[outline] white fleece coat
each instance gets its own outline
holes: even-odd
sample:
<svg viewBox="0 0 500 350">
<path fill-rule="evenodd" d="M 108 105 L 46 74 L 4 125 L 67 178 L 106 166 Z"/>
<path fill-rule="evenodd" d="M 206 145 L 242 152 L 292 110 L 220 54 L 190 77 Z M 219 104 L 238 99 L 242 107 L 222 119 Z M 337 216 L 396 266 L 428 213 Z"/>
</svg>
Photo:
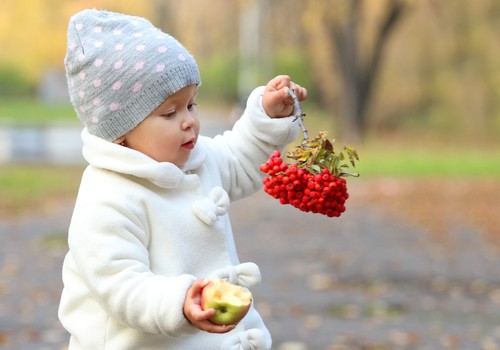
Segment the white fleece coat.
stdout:
<svg viewBox="0 0 500 350">
<path fill-rule="evenodd" d="M 260 189 L 262 176 L 258 168 L 273 150 L 280 149 L 298 136 L 298 128 L 291 118 L 271 119 L 263 111 L 261 104 L 262 86 L 250 95 L 245 112 L 231 130 L 213 138 L 200 137 L 186 165 L 181 169 L 170 163 L 159 163 L 141 153 L 104 140 L 83 131 L 83 153 L 90 166 L 84 172 L 69 230 L 69 251 L 64 261 L 63 272 L 64 287 L 59 312 L 61 322 L 71 335 L 70 349 L 117 349 L 177 349 L 181 350 L 200 349 L 270 349 L 271 337 L 258 313 L 253 308 L 234 330 L 226 334 L 212 334 L 198 330 L 189 323 L 183 314 L 183 305 L 186 293 L 195 279 L 224 274 L 231 276 L 232 282 L 245 279 L 243 270 L 248 270 L 248 265 L 240 265 L 227 212 L 229 200 L 238 200 Z M 260 277 L 254 266 L 250 274 L 248 285 L 255 284 Z"/>
</svg>

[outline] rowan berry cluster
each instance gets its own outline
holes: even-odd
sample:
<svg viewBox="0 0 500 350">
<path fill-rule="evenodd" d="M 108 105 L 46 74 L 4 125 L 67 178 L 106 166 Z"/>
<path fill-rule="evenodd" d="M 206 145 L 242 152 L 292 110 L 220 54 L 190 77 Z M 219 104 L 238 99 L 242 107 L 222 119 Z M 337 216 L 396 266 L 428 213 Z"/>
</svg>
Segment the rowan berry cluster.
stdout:
<svg viewBox="0 0 500 350">
<path fill-rule="evenodd" d="M 349 196 L 347 192 L 346 179 L 334 176 L 327 168 L 323 169 L 316 175 L 303 168 L 299 168 L 296 164 L 288 164 L 283 162 L 280 151 L 274 151 L 266 163 L 260 166 L 260 170 L 270 176 L 263 178 L 264 191 L 273 197 L 280 200 L 281 204 L 290 204 L 303 211 L 322 214 L 331 217 L 339 217 L 345 210 L 345 203 Z"/>
</svg>

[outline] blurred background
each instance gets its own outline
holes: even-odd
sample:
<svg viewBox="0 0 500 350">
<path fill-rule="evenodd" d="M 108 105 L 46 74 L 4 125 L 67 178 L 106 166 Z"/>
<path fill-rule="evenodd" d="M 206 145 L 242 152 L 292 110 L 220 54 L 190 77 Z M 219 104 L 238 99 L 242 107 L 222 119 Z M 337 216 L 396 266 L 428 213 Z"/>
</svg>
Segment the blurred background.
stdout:
<svg viewBox="0 0 500 350">
<path fill-rule="evenodd" d="M 0 320 L 0 348 L 24 349 L 63 348 L 67 337 L 57 321 L 56 310 L 61 287 L 59 271 L 66 248 L 66 231 L 84 163 L 81 153 L 80 124 L 68 100 L 64 68 L 67 23 L 71 15 L 84 8 L 96 8 L 142 16 L 180 40 L 195 57 L 199 65 L 203 82 L 198 100 L 203 132 L 212 135 L 232 125 L 253 88 L 264 84 L 277 74 L 287 74 L 309 91 L 309 98 L 303 105 L 310 134 L 326 129 L 339 146 L 355 146 L 361 158 L 357 170 L 362 177 L 348 180 L 351 196 L 346 214 L 335 221 L 299 214 L 258 193 L 245 208 L 235 205 L 235 232 L 250 230 L 249 216 L 263 225 L 261 232 L 284 229 L 278 224 L 293 218 L 325 239 L 319 243 L 327 251 L 311 255 L 328 261 L 314 273 L 302 266 L 305 276 L 298 289 L 262 288 L 262 305 L 279 349 L 500 349 L 500 273 L 493 268 L 500 260 L 500 2 L 496 0 L 310 0 L 185 0 L 181 1 L 157 0 L 0 0 Z M 298 292 L 303 286 L 305 294 L 317 292 L 327 298 L 356 292 L 373 297 L 326 304 L 316 312 L 304 312 L 305 300 L 275 309 L 272 295 Z M 387 260 L 391 254 L 407 250 L 412 238 L 425 243 L 396 262 Z M 418 284 L 419 292 L 410 298 L 423 301 L 413 306 L 402 291 L 409 281 Z M 386 264 L 401 265 L 409 264 L 415 268 L 387 275 Z M 271 217 L 251 211 L 252 203 L 275 214 Z M 296 328 L 279 329 L 290 317 L 300 321 Z M 251 261 L 256 252 L 245 248 L 241 253 Z M 357 237 L 355 248 L 343 240 Z M 283 278 L 295 279 L 296 269 Z M 348 254 L 353 248 L 359 253 L 355 258 Z M 427 271 L 423 278 L 416 265 Z M 353 264 L 360 270 L 344 270 Z M 368 327 L 364 323 L 385 325 Z M 346 271 L 345 280 L 337 280 Z"/>
</svg>

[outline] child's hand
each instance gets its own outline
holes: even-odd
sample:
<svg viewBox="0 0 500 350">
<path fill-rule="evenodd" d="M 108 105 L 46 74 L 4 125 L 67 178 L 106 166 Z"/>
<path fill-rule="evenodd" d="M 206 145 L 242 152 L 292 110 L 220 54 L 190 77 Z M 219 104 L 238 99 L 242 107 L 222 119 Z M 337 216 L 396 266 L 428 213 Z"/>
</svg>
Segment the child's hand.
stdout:
<svg viewBox="0 0 500 350">
<path fill-rule="evenodd" d="M 306 89 L 291 81 L 290 77 L 286 75 L 281 75 L 274 78 L 266 85 L 262 100 L 262 104 L 266 114 L 272 118 L 278 118 L 290 116 L 293 111 L 294 100 L 289 94 L 289 88 L 293 89 L 300 102 L 307 98 L 307 89 Z"/>
<path fill-rule="evenodd" d="M 201 306 L 201 293 L 203 289 L 210 281 L 206 279 L 198 279 L 193 284 L 187 293 L 183 309 L 184 314 L 191 324 L 201 330 L 213 333 L 226 333 L 234 329 L 236 325 L 218 325 L 211 322 L 207 319 L 214 315 L 216 311 L 213 309 L 203 310 Z"/>
</svg>

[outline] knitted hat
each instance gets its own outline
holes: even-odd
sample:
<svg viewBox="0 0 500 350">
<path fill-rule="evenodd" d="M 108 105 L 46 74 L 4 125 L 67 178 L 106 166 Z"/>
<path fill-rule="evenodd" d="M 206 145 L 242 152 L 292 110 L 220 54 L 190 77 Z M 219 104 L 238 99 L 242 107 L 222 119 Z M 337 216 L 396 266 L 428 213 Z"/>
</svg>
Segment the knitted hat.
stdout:
<svg viewBox="0 0 500 350">
<path fill-rule="evenodd" d="M 76 14 L 70 19 L 68 31 L 68 47 L 65 63 L 70 99 L 78 116 L 90 133 L 110 141 L 114 141 L 134 128 L 168 97 L 177 91 L 191 84 L 200 84 L 200 77 L 197 65 L 193 57 L 176 39 L 154 27 L 150 22 L 142 18 L 104 11 L 85 10 Z"/>
</svg>

